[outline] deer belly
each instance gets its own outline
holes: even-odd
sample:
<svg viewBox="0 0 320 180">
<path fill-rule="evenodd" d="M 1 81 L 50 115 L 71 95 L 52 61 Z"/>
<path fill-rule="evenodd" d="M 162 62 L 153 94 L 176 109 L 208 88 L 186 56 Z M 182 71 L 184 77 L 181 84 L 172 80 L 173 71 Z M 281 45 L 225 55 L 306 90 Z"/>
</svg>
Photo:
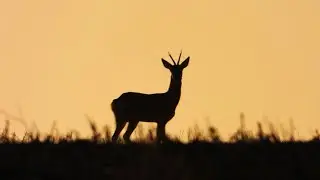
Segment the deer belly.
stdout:
<svg viewBox="0 0 320 180">
<path fill-rule="evenodd" d="M 126 114 L 128 121 L 132 120 L 136 121 L 149 122 L 168 121 L 174 116 L 174 112 L 166 110 L 165 108 L 161 109 L 149 107 L 143 108 L 139 108 L 135 107 L 127 111 Z"/>
</svg>

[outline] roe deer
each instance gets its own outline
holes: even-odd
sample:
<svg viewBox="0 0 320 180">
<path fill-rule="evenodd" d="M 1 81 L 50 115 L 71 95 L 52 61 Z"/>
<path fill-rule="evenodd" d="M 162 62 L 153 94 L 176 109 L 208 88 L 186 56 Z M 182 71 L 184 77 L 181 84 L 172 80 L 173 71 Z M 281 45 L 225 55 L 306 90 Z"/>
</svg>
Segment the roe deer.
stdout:
<svg viewBox="0 0 320 180">
<path fill-rule="evenodd" d="M 162 62 L 165 68 L 169 69 L 171 73 L 171 78 L 170 85 L 167 91 L 163 93 L 146 94 L 142 93 L 134 92 L 128 92 L 124 93 L 118 98 L 113 100 L 111 104 L 111 108 L 115 116 L 116 128 L 112 137 L 112 142 L 116 142 L 120 133 L 128 121 L 129 125 L 123 137 L 126 143 L 130 143 L 130 137 L 139 122 L 153 122 L 157 123 L 157 142 L 161 142 L 167 140 L 165 129 L 166 124 L 174 117 L 176 108 L 179 102 L 181 94 L 181 90 L 183 69 L 188 66 L 190 57 L 188 57 L 180 64 L 180 60 L 182 51 L 181 50 L 177 64 L 172 57 L 170 53 L 168 53 L 170 57 L 173 62 L 173 66 L 168 62 L 162 58 Z"/>
</svg>

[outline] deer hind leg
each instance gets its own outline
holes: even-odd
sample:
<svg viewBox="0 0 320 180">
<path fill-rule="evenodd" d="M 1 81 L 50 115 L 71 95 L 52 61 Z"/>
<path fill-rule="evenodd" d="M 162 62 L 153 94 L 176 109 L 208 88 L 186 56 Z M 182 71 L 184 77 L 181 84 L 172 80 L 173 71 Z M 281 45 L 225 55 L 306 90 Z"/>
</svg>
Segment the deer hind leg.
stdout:
<svg viewBox="0 0 320 180">
<path fill-rule="evenodd" d="M 116 128 L 114 133 L 112 137 L 112 142 L 115 143 L 117 141 L 120 134 L 123 128 L 125 127 L 126 123 L 125 121 L 116 121 Z"/>
<path fill-rule="evenodd" d="M 123 137 L 125 142 L 128 143 L 130 143 L 131 142 L 130 137 L 132 133 L 137 126 L 138 125 L 138 121 L 133 121 L 129 122 L 129 124 L 125 133 Z"/>
<path fill-rule="evenodd" d="M 157 143 L 161 143 L 162 142 L 167 141 L 167 138 L 165 129 L 166 123 L 158 123 L 157 126 Z"/>
</svg>

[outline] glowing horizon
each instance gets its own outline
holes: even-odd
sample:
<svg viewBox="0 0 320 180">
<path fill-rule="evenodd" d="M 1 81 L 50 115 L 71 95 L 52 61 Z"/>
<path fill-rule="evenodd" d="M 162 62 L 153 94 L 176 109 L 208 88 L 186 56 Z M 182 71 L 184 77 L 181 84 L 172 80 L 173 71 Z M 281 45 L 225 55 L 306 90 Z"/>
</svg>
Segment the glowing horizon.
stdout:
<svg viewBox="0 0 320 180">
<path fill-rule="evenodd" d="M 182 59 L 190 55 L 190 63 L 183 75 L 182 95 L 175 116 L 168 124 L 167 133 L 178 134 L 197 123 L 201 127 L 205 127 L 207 118 L 221 133 L 225 137 L 234 132 L 239 126 L 239 113 L 245 112 L 247 129 L 254 130 L 257 122 L 268 116 L 271 122 L 288 127 L 289 119 L 293 118 L 294 123 L 301 136 L 309 137 L 312 130 L 320 127 L 320 114 L 318 110 L 320 106 L 320 88 L 318 84 L 320 57 L 318 50 L 320 46 L 320 4 L 316 1 L 281 0 L 277 1 L 215 1 L 209 0 L 201 1 L 170 1 L 152 2 L 144 0 L 136 1 L 99 1 L 81 2 L 72 0 L 66 1 L 23 1 L 18 4 L 6 1 L 0 3 L 0 39 L 0 81 L 2 88 L 0 95 L 0 108 L 19 117 L 19 106 L 29 126 L 34 121 L 42 132 L 48 132 L 53 121 L 57 121 L 58 129 L 63 132 L 74 128 L 86 136 L 90 130 L 84 114 L 88 114 L 100 125 L 109 124 L 113 129 L 114 121 L 110 106 L 111 100 L 128 91 L 151 93 L 164 92 L 169 86 L 170 74 L 162 65 L 161 58 L 169 59 L 166 52 L 170 51 L 175 59 L 183 48 Z M 21 133 L 23 129 L 22 125 L 14 122 L 12 129 Z"/>
</svg>

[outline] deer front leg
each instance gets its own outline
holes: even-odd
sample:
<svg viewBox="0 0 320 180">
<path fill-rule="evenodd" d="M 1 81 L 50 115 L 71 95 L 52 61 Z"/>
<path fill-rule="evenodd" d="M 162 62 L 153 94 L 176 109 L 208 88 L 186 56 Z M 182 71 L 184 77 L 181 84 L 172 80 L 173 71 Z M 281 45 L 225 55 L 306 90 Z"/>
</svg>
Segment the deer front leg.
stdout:
<svg viewBox="0 0 320 180">
<path fill-rule="evenodd" d="M 157 126 L 157 143 L 161 143 L 162 142 L 167 141 L 167 139 L 165 129 L 166 123 L 158 123 Z"/>
</svg>

